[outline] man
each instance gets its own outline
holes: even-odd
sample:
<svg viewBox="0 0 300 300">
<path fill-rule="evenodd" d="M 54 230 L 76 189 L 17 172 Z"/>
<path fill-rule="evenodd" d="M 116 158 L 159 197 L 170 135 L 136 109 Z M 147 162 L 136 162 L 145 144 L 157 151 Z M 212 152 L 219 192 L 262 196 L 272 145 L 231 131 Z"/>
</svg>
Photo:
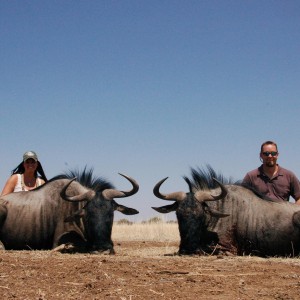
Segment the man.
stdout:
<svg viewBox="0 0 300 300">
<path fill-rule="evenodd" d="M 243 184 L 244 184 L 253 188 L 262 194 L 276 201 L 289 201 L 289 197 L 292 196 L 295 200 L 295 204 L 300 205 L 300 184 L 298 178 L 290 171 L 281 167 L 277 164 L 277 160 L 279 155 L 278 148 L 276 143 L 272 141 L 265 141 L 261 146 L 260 158 L 263 164 L 258 168 L 254 170 L 247 173 L 243 180 Z"/>
</svg>

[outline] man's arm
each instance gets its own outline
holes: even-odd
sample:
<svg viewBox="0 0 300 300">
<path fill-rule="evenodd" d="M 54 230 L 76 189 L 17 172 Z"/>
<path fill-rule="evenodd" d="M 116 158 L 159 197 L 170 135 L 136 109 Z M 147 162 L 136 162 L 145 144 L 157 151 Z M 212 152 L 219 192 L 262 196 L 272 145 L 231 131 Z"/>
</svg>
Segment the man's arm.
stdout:
<svg viewBox="0 0 300 300">
<path fill-rule="evenodd" d="M 249 174 L 248 176 L 248 172 L 243 179 L 242 181 L 242 185 L 249 186 L 251 186 L 251 180 Z"/>
</svg>

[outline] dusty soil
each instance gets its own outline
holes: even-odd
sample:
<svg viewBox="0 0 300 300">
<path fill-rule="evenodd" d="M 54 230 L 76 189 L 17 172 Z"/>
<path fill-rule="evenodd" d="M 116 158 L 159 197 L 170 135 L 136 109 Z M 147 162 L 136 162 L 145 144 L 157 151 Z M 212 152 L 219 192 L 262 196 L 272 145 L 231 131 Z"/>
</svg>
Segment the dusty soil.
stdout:
<svg viewBox="0 0 300 300">
<path fill-rule="evenodd" d="M 49 251 L 0 251 L 0 291 L 1 299 L 147 299 L 271 299 L 300 299 L 300 258 L 291 259 L 275 258 L 270 259 L 251 257 L 194 256 L 190 257 L 171 255 L 179 248 L 176 243 L 170 244 L 155 242 L 115 242 L 116 255 L 96 254 L 65 254 Z"/>
</svg>

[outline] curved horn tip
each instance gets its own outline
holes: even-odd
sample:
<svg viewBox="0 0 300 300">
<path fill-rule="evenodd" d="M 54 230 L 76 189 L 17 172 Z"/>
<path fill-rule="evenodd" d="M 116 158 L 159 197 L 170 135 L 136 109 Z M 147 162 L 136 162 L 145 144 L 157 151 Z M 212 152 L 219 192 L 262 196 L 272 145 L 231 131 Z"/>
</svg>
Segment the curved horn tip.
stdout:
<svg viewBox="0 0 300 300">
<path fill-rule="evenodd" d="M 165 178 L 156 183 L 153 189 L 154 194 L 159 198 L 161 198 L 157 196 L 155 191 L 160 188 L 160 187 L 163 183 L 165 181 L 169 178 L 167 177 L 165 177 Z"/>
<path fill-rule="evenodd" d="M 136 185 L 137 190 L 136 192 L 138 191 L 139 187 L 139 186 L 136 180 L 133 178 L 127 175 L 121 173 L 117 173 L 120 175 L 127 179 L 127 180 L 131 182 L 131 184 Z"/>
<path fill-rule="evenodd" d="M 165 177 L 165 178 L 159 181 L 159 183 L 162 183 L 166 181 L 169 177 Z"/>
<path fill-rule="evenodd" d="M 213 196 L 213 195 L 211 196 L 215 199 L 213 200 L 219 200 L 225 198 L 228 192 L 226 188 L 223 183 L 220 182 L 215 178 L 212 179 L 218 184 L 221 189 L 221 194 L 217 196 Z"/>
<path fill-rule="evenodd" d="M 130 178 L 131 180 L 131 177 L 122 173 L 118 173 L 119 175 L 129 180 Z"/>
</svg>

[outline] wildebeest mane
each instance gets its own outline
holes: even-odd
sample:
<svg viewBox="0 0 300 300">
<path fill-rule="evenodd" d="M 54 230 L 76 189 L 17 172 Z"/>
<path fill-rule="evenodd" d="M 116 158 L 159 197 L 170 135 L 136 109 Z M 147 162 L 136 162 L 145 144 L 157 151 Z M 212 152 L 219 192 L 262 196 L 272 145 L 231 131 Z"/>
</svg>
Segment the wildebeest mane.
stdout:
<svg viewBox="0 0 300 300">
<path fill-rule="evenodd" d="M 183 177 L 184 179 L 187 183 L 190 189 L 190 192 L 195 189 L 198 190 L 206 190 L 213 189 L 218 187 L 217 183 L 212 179 L 216 178 L 220 183 L 225 184 L 239 184 L 236 182 L 234 182 L 232 178 L 227 179 L 220 173 L 216 173 L 216 172 L 210 165 L 206 165 L 206 168 L 202 168 L 198 167 L 195 169 L 196 168 L 191 168 L 191 179 L 186 176 Z"/>
<path fill-rule="evenodd" d="M 218 180 L 221 184 L 228 185 L 226 184 L 241 186 L 249 190 L 250 190 L 260 198 L 268 201 L 279 202 L 268 197 L 263 195 L 258 191 L 252 187 L 244 184 L 240 181 L 234 181 L 232 177 L 226 179 L 221 173 L 217 173 L 210 165 L 206 165 L 206 169 L 197 167 L 197 169 L 191 168 L 191 179 L 186 176 L 183 177 L 187 183 L 191 192 L 194 190 L 206 190 L 218 188 L 218 184 L 215 182 L 214 178 Z"/>
<path fill-rule="evenodd" d="M 102 177 L 95 177 L 93 173 L 93 168 L 89 168 L 89 170 L 86 166 L 81 172 L 79 169 L 69 170 L 62 174 L 56 176 L 49 180 L 48 182 L 53 181 L 59 179 L 72 179 L 75 177 L 78 182 L 82 185 L 88 188 L 92 189 L 96 192 L 101 192 L 106 189 L 113 189 L 115 188 L 112 183 L 111 183 L 104 178 Z"/>
</svg>

